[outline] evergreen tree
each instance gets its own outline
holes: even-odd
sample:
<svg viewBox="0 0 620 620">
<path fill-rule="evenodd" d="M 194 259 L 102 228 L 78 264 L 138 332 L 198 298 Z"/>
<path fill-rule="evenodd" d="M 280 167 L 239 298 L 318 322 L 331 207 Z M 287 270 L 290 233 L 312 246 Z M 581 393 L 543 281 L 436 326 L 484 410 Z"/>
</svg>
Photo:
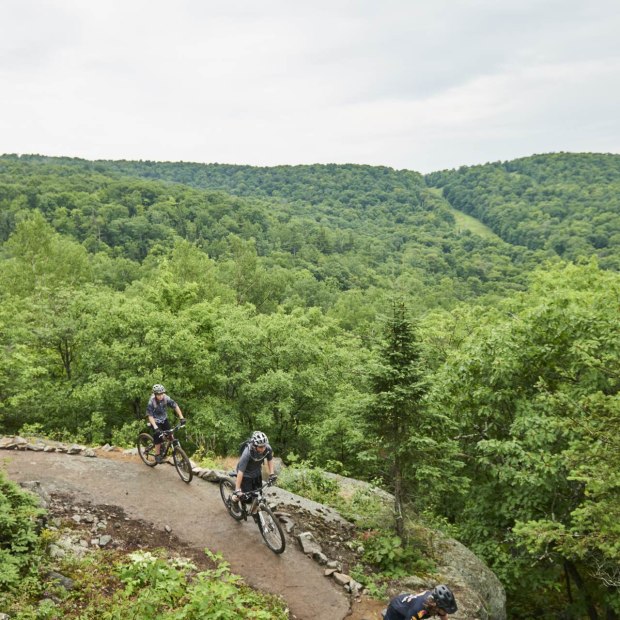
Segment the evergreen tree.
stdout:
<svg viewBox="0 0 620 620">
<path fill-rule="evenodd" d="M 415 465 L 416 457 L 409 448 L 411 435 L 422 415 L 423 404 L 422 400 L 426 388 L 420 363 L 420 349 L 414 325 L 407 315 L 405 304 L 401 300 L 393 303 L 392 315 L 387 322 L 385 334 L 386 338 L 380 349 L 380 360 L 372 378 L 372 386 L 375 396 L 368 414 L 368 421 L 378 440 L 379 448 L 390 475 L 394 496 L 395 528 L 398 535 L 402 537 L 404 529 L 403 502 L 404 498 L 404 479 Z"/>
</svg>

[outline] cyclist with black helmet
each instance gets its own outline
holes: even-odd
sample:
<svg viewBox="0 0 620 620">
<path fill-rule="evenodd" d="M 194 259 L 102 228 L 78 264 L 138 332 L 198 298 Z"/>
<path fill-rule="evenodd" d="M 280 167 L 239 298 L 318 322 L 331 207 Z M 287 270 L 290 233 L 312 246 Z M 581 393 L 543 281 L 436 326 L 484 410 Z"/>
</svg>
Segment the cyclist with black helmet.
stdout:
<svg viewBox="0 0 620 620">
<path fill-rule="evenodd" d="M 153 439 L 155 444 L 155 457 L 158 464 L 162 462 L 160 455 L 161 445 L 163 441 L 162 431 L 170 430 L 171 426 L 167 414 L 167 408 L 173 408 L 180 420 L 183 426 L 186 421 L 180 408 L 176 402 L 167 395 L 164 386 L 160 384 L 154 384 L 152 390 L 152 394 L 147 404 L 146 413 L 150 424 L 154 431 Z"/>
<path fill-rule="evenodd" d="M 443 619 L 449 614 L 454 614 L 457 610 L 457 605 L 453 594 L 447 585 L 439 585 L 431 590 L 425 591 L 416 595 L 412 594 L 401 594 L 391 599 L 389 606 L 383 613 L 384 620 L 406 620 L 421 619 L 429 617 L 438 616 Z"/>
<path fill-rule="evenodd" d="M 239 501 L 239 497 L 243 494 L 261 488 L 262 484 L 262 464 L 266 460 L 269 473 L 269 482 L 273 483 L 277 478 L 274 472 L 273 451 L 269 444 L 267 436 L 262 431 L 255 431 L 243 450 L 236 468 L 235 493 L 233 497 L 233 501 Z"/>
</svg>

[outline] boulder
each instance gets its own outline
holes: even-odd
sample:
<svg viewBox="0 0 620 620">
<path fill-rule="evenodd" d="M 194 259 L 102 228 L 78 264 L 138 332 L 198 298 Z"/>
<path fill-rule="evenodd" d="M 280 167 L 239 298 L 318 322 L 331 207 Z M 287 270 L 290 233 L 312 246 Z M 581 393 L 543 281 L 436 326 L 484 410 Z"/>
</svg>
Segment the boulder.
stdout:
<svg viewBox="0 0 620 620">
<path fill-rule="evenodd" d="M 465 589 L 471 590 L 478 594 L 481 600 L 481 606 L 477 615 L 483 620 L 506 620 L 506 597 L 504 589 L 501 583 L 494 573 L 470 550 L 461 543 L 438 532 L 433 532 L 432 544 L 435 557 L 439 559 L 440 565 L 437 570 L 445 577 L 445 582 L 463 585 Z"/>
<path fill-rule="evenodd" d="M 321 554 L 322 550 L 320 546 L 313 536 L 310 532 L 303 532 L 298 535 L 297 539 L 300 545 L 302 552 L 311 557 L 312 557 L 316 554 Z"/>
</svg>

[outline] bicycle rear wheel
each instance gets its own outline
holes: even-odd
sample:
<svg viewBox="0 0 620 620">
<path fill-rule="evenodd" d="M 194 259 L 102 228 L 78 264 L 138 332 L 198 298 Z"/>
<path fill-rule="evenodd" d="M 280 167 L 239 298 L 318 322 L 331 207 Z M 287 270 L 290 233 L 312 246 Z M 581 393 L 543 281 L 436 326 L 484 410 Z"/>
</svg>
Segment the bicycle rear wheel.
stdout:
<svg viewBox="0 0 620 620">
<path fill-rule="evenodd" d="M 266 544 L 274 553 L 279 554 L 285 550 L 285 537 L 281 525 L 267 504 L 261 503 L 258 514 L 258 526 L 261 534 Z"/>
<path fill-rule="evenodd" d="M 232 494 L 234 493 L 235 487 L 233 483 L 230 479 L 222 479 L 220 482 L 220 493 L 224 504 L 228 512 L 235 520 L 240 521 L 243 517 L 241 502 L 234 502 L 232 499 Z"/>
<path fill-rule="evenodd" d="M 176 446 L 173 450 L 173 461 L 178 474 L 185 483 L 189 484 L 193 477 L 191 462 L 182 448 Z"/>
<path fill-rule="evenodd" d="M 138 435 L 137 444 L 138 453 L 143 462 L 150 467 L 154 467 L 156 464 L 154 449 L 155 445 L 152 437 L 147 433 L 142 433 Z"/>
</svg>

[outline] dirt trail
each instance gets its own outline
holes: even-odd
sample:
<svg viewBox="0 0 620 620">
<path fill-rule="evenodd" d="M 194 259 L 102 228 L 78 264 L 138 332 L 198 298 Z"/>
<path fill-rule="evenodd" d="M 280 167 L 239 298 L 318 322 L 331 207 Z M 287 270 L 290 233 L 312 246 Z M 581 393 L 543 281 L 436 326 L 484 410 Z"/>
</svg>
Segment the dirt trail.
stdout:
<svg viewBox="0 0 620 620">
<path fill-rule="evenodd" d="M 289 539 L 283 555 L 274 555 L 265 545 L 256 526 L 251 522 L 236 522 L 228 516 L 222 504 L 217 485 L 197 479 L 187 486 L 179 478 L 173 467 L 162 466 L 151 469 L 138 462 L 127 462 L 109 459 L 27 451 L 23 452 L 12 451 L 1 454 L 0 465 L 15 482 L 38 480 L 46 491 L 67 493 L 81 501 L 122 507 L 128 517 L 148 521 L 160 530 L 169 524 L 174 535 L 190 546 L 221 553 L 230 564 L 232 571 L 240 575 L 253 587 L 281 595 L 288 603 L 290 611 L 299 620 L 341 620 L 349 614 L 349 602 L 345 594 L 323 575 L 323 569 L 299 551 L 295 543 Z"/>
</svg>

